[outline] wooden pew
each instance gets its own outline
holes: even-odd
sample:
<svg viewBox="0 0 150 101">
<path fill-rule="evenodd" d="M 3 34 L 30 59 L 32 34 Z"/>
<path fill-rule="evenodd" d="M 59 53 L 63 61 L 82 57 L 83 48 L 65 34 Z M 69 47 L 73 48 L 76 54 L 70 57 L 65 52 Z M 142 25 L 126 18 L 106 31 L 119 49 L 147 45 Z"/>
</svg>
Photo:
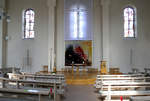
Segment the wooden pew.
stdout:
<svg viewBox="0 0 150 101">
<path fill-rule="evenodd" d="M 5 88 L 0 88 L 0 92 L 5 93 L 10 93 L 17 94 L 30 95 L 38 95 L 38 100 L 41 101 L 42 101 L 41 96 L 44 96 L 42 95 L 47 96 L 49 95 L 49 90 L 45 91 L 47 90 L 43 90 L 29 89 L 19 89 Z M 55 99 L 54 101 L 56 101 Z"/>
<path fill-rule="evenodd" d="M 110 96 L 110 98 L 104 100 L 105 101 L 111 101 L 114 99 L 111 99 L 112 95 L 114 98 L 114 96 L 118 96 L 118 97 L 122 96 L 125 97 L 125 96 L 130 98 L 130 96 L 150 96 L 150 91 L 111 91 L 108 93 L 107 91 L 103 91 L 99 93 L 102 94 L 100 95 L 104 97 L 105 95 L 105 97 Z M 127 100 L 126 98 L 125 100 Z M 143 101 L 142 99 L 141 101 Z M 128 98 L 128 100 L 129 100 L 129 99 Z M 123 101 L 124 101 L 124 100 L 123 99 Z"/>
<path fill-rule="evenodd" d="M 8 73 L 10 79 L 17 79 L 30 80 L 46 81 L 52 81 L 50 80 L 61 81 L 62 82 L 62 86 L 66 86 L 66 82 L 65 78 L 63 74 L 53 74 L 49 75 L 51 74 L 47 75 L 43 75 L 29 74 L 22 74 L 24 75 L 20 74 Z"/>
<path fill-rule="evenodd" d="M 150 96 L 132 96 L 131 98 L 130 96 L 130 101 L 149 101 L 150 100 Z"/>
<path fill-rule="evenodd" d="M 140 76 L 145 76 L 145 74 L 122 74 L 120 75 L 97 75 L 97 78 L 101 78 L 104 77 L 102 78 L 110 77 L 108 78 L 113 77 L 140 77 L 138 76 L 142 77 Z"/>
<path fill-rule="evenodd" d="M 10 79 L 13 78 L 27 77 L 39 77 L 43 78 L 41 77 L 46 78 L 55 78 L 53 79 L 57 78 L 56 79 L 58 78 L 65 79 L 64 74 L 20 74 L 10 73 L 6 73 L 8 74 Z"/>
<path fill-rule="evenodd" d="M 45 93 L 42 92 L 44 91 L 40 91 L 42 90 L 44 90 L 40 88 L 41 90 L 39 90 L 35 93 L 31 92 L 32 93 L 28 92 L 24 92 L 25 89 L 23 89 L 27 87 L 19 87 L 23 84 L 33 84 L 31 85 L 40 84 L 45 84 L 50 86 L 48 87 L 53 87 L 52 93 L 54 94 L 54 101 L 56 101 L 56 96 L 62 94 L 64 94 L 64 90 L 60 87 L 62 83 L 60 82 L 62 81 L 54 81 L 56 80 L 50 81 L 44 81 L 30 80 L 22 80 L 12 79 L 2 78 L 1 76 L 0 80 L 2 84 L 2 88 L 0 88 L 1 93 L 2 92 L 6 92 L 4 91 L 12 93 L 14 93 L 10 91 L 12 90 L 13 89 L 15 91 L 16 90 L 21 93 L 26 93 L 31 94 L 31 93 L 39 95 L 40 98 L 41 94 L 44 94 L 46 95 L 49 90 L 50 92 L 49 88 Z M 16 83 L 16 88 L 11 88 L 9 88 L 8 84 L 11 82 Z M 28 89 L 32 89 L 31 87 Z M 10 90 L 8 89 L 12 89 L 11 90 Z M 40 101 L 40 99 L 38 100 Z M 58 88 L 60 89 L 57 89 Z"/>
<path fill-rule="evenodd" d="M 96 89 L 97 87 L 97 89 L 101 88 L 102 84 L 101 86 L 102 82 L 108 81 L 112 80 L 110 81 L 117 81 L 121 82 L 122 81 L 127 81 L 125 82 L 130 81 L 130 82 L 133 81 L 145 81 L 146 79 L 150 79 L 150 77 L 144 77 L 144 75 L 142 74 L 134 74 L 130 75 L 97 75 L 97 77 L 94 85 Z"/>
<path fill-rule="evenodd" d="M 122 96 L 128 96 L 126 97 L 135 96 L 141 96 L 148 95 L 149 97 L 150 93 L 150 90 L 145 91 L 147 90 L 145 90 L 146 87 L 150 87 L 150 82 L 145 82 L 145 79 L 149 79 L 150 77 L 133 77 L 119 78 L 121 77 L 117 78 L 119 77 L 113 78 L 115 77 L 111 78 L 113 77 L 109 78 L 101 78 L 101 79 L 99 78 L 101 81 L 102 79 L 101 84 L 100 90 L 99 92 L 101 96 L 101 97 L 105 97 L 107 101 L 112 101 L 111 97 Z M 142 90 L 138 90 L 139 88 L 141 89 L 142 87 Z M 137 80 L 141 80 L 142 81 L 137 81 Z"/>
</svg>

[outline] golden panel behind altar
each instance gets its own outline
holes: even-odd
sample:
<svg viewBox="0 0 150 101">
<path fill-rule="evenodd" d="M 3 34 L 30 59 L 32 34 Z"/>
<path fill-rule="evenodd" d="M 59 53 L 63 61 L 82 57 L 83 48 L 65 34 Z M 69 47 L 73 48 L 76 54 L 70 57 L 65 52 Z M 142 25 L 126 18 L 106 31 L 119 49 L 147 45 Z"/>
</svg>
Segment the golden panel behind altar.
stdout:
<svg viewBox="0 0 150 101">
<path fill-rule="evenodd" d="M 66 48 L 65 53 L 65 65 L 67 66 L 71 66 L 73 62 L 73 64 L 86 64 L 87 66 L 91 66 L 92 64 L 92 41 L 90 40 L 86 41 L 88 40 L 85 41 L 81 40 L 68 40 L 66 41 L 65 42 L 65 50 Z"/>
</svg>

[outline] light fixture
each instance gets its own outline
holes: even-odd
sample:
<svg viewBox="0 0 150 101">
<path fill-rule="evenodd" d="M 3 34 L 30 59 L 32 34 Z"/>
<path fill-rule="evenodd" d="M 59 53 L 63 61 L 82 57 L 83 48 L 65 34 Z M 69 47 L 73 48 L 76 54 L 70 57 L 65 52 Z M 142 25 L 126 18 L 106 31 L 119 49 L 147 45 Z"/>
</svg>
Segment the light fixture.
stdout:
<svg viewBox="0 0 150 101">
<path fill-rule="evenodd" d="M 0 20 L 5 19 L 6 19 L 7 22 L 10 22 L 10 17 L 6 12 L 2 11 L 1 13 L 0 11 Z"/>
</svg>

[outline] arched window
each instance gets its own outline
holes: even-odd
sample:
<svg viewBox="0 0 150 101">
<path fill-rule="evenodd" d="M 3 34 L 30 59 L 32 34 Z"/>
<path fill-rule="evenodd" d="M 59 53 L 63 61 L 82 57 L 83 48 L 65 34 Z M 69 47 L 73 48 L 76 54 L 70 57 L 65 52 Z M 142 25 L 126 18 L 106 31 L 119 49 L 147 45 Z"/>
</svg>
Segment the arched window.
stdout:
<svg viewBox="0 0 150 101">
<path fill-rule="evenodd" d="M 124 37 L 127 38 L 135 38 L 136 36 L 136 12 L 135 8 L 131 6 L 126 6 L 128 7 L 125 7 L 123 11 L 124 17 Z"/>
<path fill-rule="evenodd" d="M 34 38 L 35 31 L 34 30 L 34 24 L 35 20 L 34 22 L 35 13 L 34 10 L 30 8 L 30 9 L 25 10 L 23 14 L 24 20 L 24 26 L 23 24 L 24 28 L 24 33 L 23 38 L 26 39 Z"/>
</svg>

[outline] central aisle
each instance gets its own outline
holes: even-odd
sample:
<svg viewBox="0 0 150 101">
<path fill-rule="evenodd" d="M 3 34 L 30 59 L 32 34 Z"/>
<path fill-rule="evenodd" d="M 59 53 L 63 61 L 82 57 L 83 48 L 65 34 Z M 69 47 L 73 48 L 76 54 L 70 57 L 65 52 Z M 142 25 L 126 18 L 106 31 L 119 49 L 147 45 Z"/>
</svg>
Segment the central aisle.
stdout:
<svg viewBox="0 0 150 101">
<path fill-rule="evenodd" d="M 100 101 L 100 99 L 98 99 L 99 95 L 98 97 L 98 93 L 96 93 L 94 88 L 93 85 L 69 85 L 67 86 L 66 97 L 62 100 L 65 101 Z"/>
</svg>

